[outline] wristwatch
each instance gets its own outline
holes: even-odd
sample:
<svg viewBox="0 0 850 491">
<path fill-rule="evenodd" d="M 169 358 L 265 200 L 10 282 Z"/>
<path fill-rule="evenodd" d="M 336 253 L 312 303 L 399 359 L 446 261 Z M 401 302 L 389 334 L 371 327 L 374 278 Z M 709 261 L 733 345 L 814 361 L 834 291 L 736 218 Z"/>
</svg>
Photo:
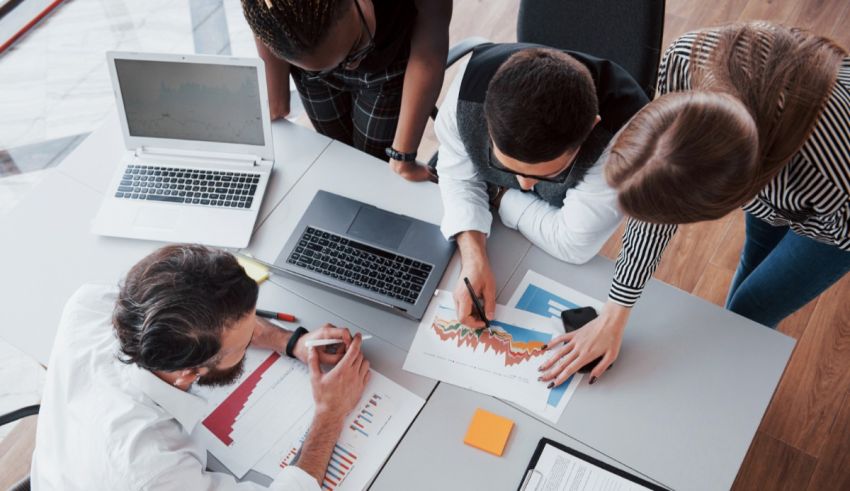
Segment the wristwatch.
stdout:
<svg viewBox="0 0 850 491">
<path fill-rule="evenodd" d="M 400 161 L 405 162 L 415 162 L 417 154 L 417 152 L 405 153 L 400 152 L 392 147 L 387 147 L 385 150 L 386 155 L 391 159 Z"/>
<path fill-rule="evenodd" d="M 298 327 L 292 334 L 289 339 L 286 346 L 285 351 L 285 355 L 291 358 L 295 358 L 294 351 L 296 345 L 298 341 L 303 335 L 308 333 L 309 331 L 303 327 Z"/>
</svg>

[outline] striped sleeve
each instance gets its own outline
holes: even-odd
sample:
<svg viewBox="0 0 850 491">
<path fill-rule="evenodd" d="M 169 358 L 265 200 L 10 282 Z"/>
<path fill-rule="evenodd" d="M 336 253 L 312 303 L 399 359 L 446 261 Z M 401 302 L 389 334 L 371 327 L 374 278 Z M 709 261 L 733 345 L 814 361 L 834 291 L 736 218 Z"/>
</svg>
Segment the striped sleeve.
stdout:
<svg viewBox="0 0 850 491">
<path fill-rule="evenodd" d="M 608 298 L 618 304 L 628 307 L 633 306 L 641 295 L 644 287 L 654 272 L 667 245 L 677 230 L 677 226 L 652 224 L 629 218 L 623 238 L 623 245 L 615 264 L 615 272 Z M 659 66 L 659 73 L 656 90 L 656 96 L 691 88 L 688 66 L 691 48 L 697 33 L 688 33 L 679 38 L 666 49 Z"/>
<path fill-rule="evenodd" d="M 632 307 L 640 296 L 644 287 L 654 272 L 667 245 L 677 230 L 677 225 L 668 225 L 652 224 L 629 218 L 623 238 L 623 244 L 615 265 L 615 273 L 609 294 L 609 298 L 616 303 L 626 307 Z"/>
</svg>

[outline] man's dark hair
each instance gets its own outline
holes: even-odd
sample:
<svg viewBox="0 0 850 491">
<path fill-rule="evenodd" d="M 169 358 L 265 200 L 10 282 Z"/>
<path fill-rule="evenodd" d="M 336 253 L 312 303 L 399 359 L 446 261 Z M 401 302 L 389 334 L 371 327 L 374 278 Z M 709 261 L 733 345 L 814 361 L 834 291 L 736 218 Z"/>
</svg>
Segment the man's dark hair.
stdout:
<svg viewBox="0 0 850 491">
<path fill-rule="evenodd" d="M 302 54 L 309 53 L 325 40 L 330 30 L 349 8 L 352 0 L 242 0 L 243 13 L 254 34 L 278 57 L 288 59 L 298 58 Z"/>
<path fill-rule="evenodd" d="M 546 48 L 532 48 L 516 52 L 500 67 L 489 83 L 484 104 L 485 116 L 491 138 L 500 151 L 513 158 L 528 163 L 537 163 L 552 160 L 568 150 L 578 148 L 591 132 L 598 109 L 597 96 L 593 80 L 588 69 L 577 60 L 558 50 Z"/>
<path fill-rule="evenodd" d="M 249 277 L 232 254 L 198 245 L 171 245 L 159 249 L 141 260 L 129 271 L 121 287 L 113 314 L 113 325 L 120 344 L 120 360 L 150 370 L 173 371 L 201 366 L 210 361 L 221 350 L 221 338 L 223 331 L 255 308 L 258 291 L 257 283 Z"/>
</svg>

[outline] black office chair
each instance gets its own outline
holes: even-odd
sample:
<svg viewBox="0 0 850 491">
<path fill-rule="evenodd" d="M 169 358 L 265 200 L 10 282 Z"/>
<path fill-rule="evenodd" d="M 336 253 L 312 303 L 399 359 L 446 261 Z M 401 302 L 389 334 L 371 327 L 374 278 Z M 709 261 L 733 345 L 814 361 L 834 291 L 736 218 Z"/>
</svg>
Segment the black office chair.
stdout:
<svg viewBox="0 0 850 491">
<path fill-rule="evenodd" d="M 26 417 L 38 414 L 40 409 L 40 405 L 31 405 L 0 416 L 0 426 L 2 426 Z M 9 491 L 30 491 L 30 477 L 26 476 L 10 488 Z"/>
<path fill-rule="evenodd" d="M 534 43 L 582 52 L 613 61 L 626 69 L 645 90 L 649 98 L 653 99 L 664 26 L 665 0 L 523 0 L 519 9 L 517 27 L 517 38 L 519 42 Z"/>
<path fill-rule="evenodd" d="M 644 89 L 649 99 L 653 98 L 661 49 L 661 44 L 664 26 L 665 0 L 523 0 L 520 5 L 517 22 L 517 38 L 519 42 L 535 43 L 557 48 L 578 51 L 613 61 L 627 70 Z M 465 39 L 449 49 L 447 68 L 471 52 L 476 46 L 489 42 L 486 38 L 475 37 Z M 438 156 L 436 152 L 427 163 L 435 175 Z M 432 119 L 436 118 L 438 110 L 435 106 L 431 114 Z"/>
</svg>

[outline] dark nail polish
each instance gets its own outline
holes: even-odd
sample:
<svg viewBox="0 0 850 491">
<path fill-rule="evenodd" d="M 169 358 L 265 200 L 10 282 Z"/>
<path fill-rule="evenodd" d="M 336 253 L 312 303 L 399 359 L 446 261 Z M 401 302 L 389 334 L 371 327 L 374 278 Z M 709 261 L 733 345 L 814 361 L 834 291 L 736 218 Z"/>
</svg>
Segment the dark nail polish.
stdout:
<svg viewBox="0 0 850 491">
<path fill-rule="evenodd" d="M 541 381 L 543 381 L 543 377 L 541 376 L 536 380 Z"/>
<path fill-rule="evenodd" d="M 590 379 L 589 383 L 590 385 L 594 384 L 597 379 L 597 377 L 593 376 Z"/>
<path fill-rule="evenodd" d="M 554 386 L 554 382 L 552 382 L 546 387 L 549 389 L 553 388 Z"/>
<path fill-rule="evenodd" d="M 542 350 L 546 350 L 548 348 L 548 344 L 544 344 L 542 347 Z"/>
<path fill-rule="evenodd" d="M 543 367 L 541 366 L 537 368 L 538 372 L 542 372 L 543 371 Z"/>
</svg>

